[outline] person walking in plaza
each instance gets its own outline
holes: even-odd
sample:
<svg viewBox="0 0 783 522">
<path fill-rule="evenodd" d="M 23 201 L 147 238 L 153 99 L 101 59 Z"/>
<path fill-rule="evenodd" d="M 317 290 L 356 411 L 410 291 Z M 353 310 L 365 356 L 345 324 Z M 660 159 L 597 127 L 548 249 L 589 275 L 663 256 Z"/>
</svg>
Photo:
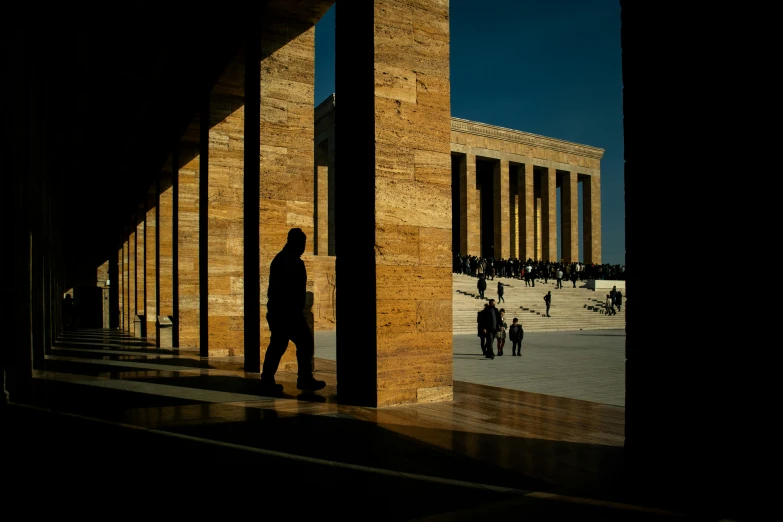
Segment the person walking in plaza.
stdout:
<svg viewBox="0 0 783 522">
<path fill-rule="evenodd" d="M 493 341 L 498 324 L 494 300 L 490 299 L 481 313 L 479 319 L 479 334 L 482 344 L 482 350 L 486 358 L 494 359 Z"/>
<path fill-rule="evenodd" d="M 484 299 L 485 298 L 484 293 L 486 289 L 487 285 L 486 279 L 485 278 L 483 274 L 481 274 L 478 279 L 477 286 L 477 288 L 479 293 L 479 297 L 480 299 Z"/>
<path fill-rule="evenodd" d="M 497 355 L 502 357 L 506 339 L 506 332 L 508 327 L 507 323 L 505 319 L 505 309 L 501 308 L 499 311 L 500 315 L 500 319 L 498 325 L 496 333 L 497 345 Z"/>
<path fill-rule="evenodd" d="M 576 288 L 577 277 L 578 277 L 576 268 L 571 271 L 570 277 L 573 284 L 573 288 Z"/>
<path fill-rule="evenodd" d="M 562 288 L 563 270 L 559 267 L 558 266 L 556 273 L 556 288 Z"/>
<path fill-rule="evenodd" d="M 549 311 L 550 311 L 551 301 L 551 291 L 547 291 L 549 292 L 544 296 L 544 300 L 546 305 L 546 315 L 547 317 L 551 317 Z"/>
<path fill-rule="evenodd" d="M 509 327 L 508 334 L 509 338 L 512 343 L 512 356 L 521 356 L 521 342 L 523 338 L 524 332 L 522 326 L 518 321 L 518 318 L 513 318 L 511 326 Z"/>
<path fill-rule="evenodd" d="M 503 282 L 499 281 L 498 282 L 497 291 L 498 299 L 498 303 L 502 302 L 506 302 L 504 300 L 504 286 Z"/>
<path fill-rule="evenodd" d="M 275 377 L 280 361 L 288 346 L 290 340 L 296 347 L 296 354 L 298 369 L 297 389 L 313 391 L 323 389 L 327 383 L 313 378 L 313 363 L 314 346 L 313 333 L 306 321 L 304 314 L 307 278 L 306 267 L 300 257 L 305 251 L 306 235 L 300 228 L 291 228 L 288 233 L 286 244 L 273 260 L 270 266 L 267 311 L 266 316 L 271 334 L 270 342 L 265 354 L 260 382 L 263 391 L 278 394 L 283 391 L 283 385 L 275 383 Z"/>
<path fill-rule="evenodd" d="M 616 293 L 615 298 L 617 309 L 617 310 L 621 312 L 622 303 L 623 295 L 620 289 Z"/>
<path fill-rule="evenodd" d="M 605 309 L 605 313 L 608 317 L 610 315 L 615 315 L 616 313 L 613 307 L 612 299 L 611 294 L 606 294 Z"/>
</svg>

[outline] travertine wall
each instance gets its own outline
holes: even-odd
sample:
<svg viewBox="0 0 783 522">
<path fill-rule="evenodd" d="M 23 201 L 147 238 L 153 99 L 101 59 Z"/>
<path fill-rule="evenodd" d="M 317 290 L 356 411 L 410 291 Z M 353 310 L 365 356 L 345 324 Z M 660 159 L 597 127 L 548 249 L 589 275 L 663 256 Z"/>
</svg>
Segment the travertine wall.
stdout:
<svg viewBox="0 0 783 522">
<path fill-rule="evenodd" d="M 174 316 L 174 203 L 174 192 L 172 170 L 173 160 L 170 156 L 160 175 L 160 193 L 158 199 L 158 228 L 159 240 L 158 251 L 159 295 L 158 299 L 159 307 L 158 316 Z"/>
<path fill-rule="evenodd" d="M 122 328 L 130 333 L 130 325 L 133 322 L 129 320 L 130 308 L 130 298 L 129 294 L 131 275 L 130 267 L 129 263 L 131 238 L 127 235 L 123 243 L 122 258 L 122 299 L 121 303 L 123 320 L 122 324 Z"/>
<path fill-rule="evenodd" d="M 131 223 L 132 227 L 129 235 L 128 246 L 128 282 L 127 291 L 128 297 L 128 312 L 127 316 L 128 324 L 128 330 L 131 335 L 135 335 L 136 294 L 136 281 L 137 277 L 136 270 L 136 252 L 137 248 L 136 237 L 136 228 L 135 219 Z"/>
<path fill-rule="evenodd" d="M 524 261 L 528 259 L 536 259 L 536 230 L 535 226 L 536 220 L 534 193 L 534 169 L 532 163 L 527 163 L 518 167 L 519 222 L 519 254 L 518 258 Z"/>
<path fill-rule="evenodd" d="M 544 167 L 541 171 L 540 177 L 541 183 L 541 193 L 542 209 L 541 216 L 542 238 L 542 259 L 552 261 L 559 261 L 557 257 L 557 235 L 556 192 L 556 172 L 554 168 L 548 167 Z"/>
<path fill-rule="evenodd" d="M 178 244 L 177 269 L 178 273 L 178 317 L 174 327 L 178 329 L 179 347 L 188 348 L 200 348 L 199 267 L 199 189 L 200 151 L 199 146 L 200 114 L 196 114 L 181 140 L 178 154 L 180 162 L 176 185 L 178 205 L 176 212 L 178 234 L 176 240 Z"/>
<path fill-rule="evenodd" d="M 583 211 L 584 233 L 584 247 L 585 251 L 584 258 L 585 263 L 601 263 L 601 217 L 600 194 L 600 176 L 598 172 L 587 178 L 583 185 Z"/>
<path fill-rule="evenodd" d="M 579 256 L 578 241 L 578 173 L 574 170 L 563 173 L 561 190 L 562 200 L 562 216 L 561 220 L 563 236 L 562 239 L 562 258 L 568 263 L 579 261 L 583 259 Z"/>
<path fill-rule="evenodd" d="M 156 256 L 157 248 L 157 228 L 158 224 L 157 207 L 157 183 L 154 183 L 150 188 L 147 195 L 146 209 L 145 252 L 145 284 L 146 308 L 145 312 L 147 337 L 150 342 L 155 342 L 157 338 L 156 327 L 157 305 L 157 260 Z"/>
<path fill-rule="evenodd" d="M 434 0 L 413 1 L 375 0 L 375 209 L 376 279 L 374 296 L 376 309 L 377 406 L 415 402 L 452 400 L 451 265 L 451 183 L 449 46 L 448 3 Z"/>
<path fill-rule="evenodd" d="M 493 202 L 495 238 L 494 240 L 495 248 L 495 257 L 504 259 L 510 256 L 511 239 L 510 206 L 510 187 L 509 164 L 508 160 L 501 160 L 494 163 L 493 178 Z"/>
<path fill-rule="evenodd" d="M 210 95 L 208 153 L 208 205 L 206 209 L 208 220 L 208 248 L 206 260 L 208 277 L 207 285 L 208 293 L 208 354 L 236 356 L 244 354 L 244 259 L 243 255 L 244 211 L 244 104 L 245 57 L 241 48 L 228 65 L 214 86 Z"/>
<path fill-rule="evenodd" d="M 142 322 L 146 307 L 145 296 L 145 241 L 146 213 L 145 202 L 138 205 L 136 213 L 135 258 L 135 305 L 134 314 L 137 316 L 142 316 Z"/>
</svg>

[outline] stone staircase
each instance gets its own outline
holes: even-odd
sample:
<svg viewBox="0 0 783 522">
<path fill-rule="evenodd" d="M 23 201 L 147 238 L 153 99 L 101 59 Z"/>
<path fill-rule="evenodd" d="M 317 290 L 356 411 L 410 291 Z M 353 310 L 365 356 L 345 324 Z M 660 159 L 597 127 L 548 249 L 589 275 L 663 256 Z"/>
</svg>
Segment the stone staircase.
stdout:
<svg viewBox="0 0 783 522">
<path fill-rule="evenodd" d="M 524 280 L 496 277 L 494 281 L 488 281 L 484 300 L 478 299 L 477 278 L 461 274 L 453 274 L 453 334 L 471 333 L 475 335 L 477 331 L 477 312 L 483 308 L 485 302 L 491 298 L 496 300 L 496 307 L 506 309 L 506 320 L 510 326 L 513 316 L 518 318 L 526 332 L 539 331 L 593 330 L 602 329 L 625 329 L 626 297 L 624 291 L 622 311 L 609 317 L 603 313 L 605 300 L 607 291 L 595 291 L 585 288 L 585 282 L 577 282 L 577 288 L 569 281 L 564 281 L 562 289 L 555 289 L 555 280 L 550 280 L 546 285 L 542 280 L 536 280 L 535 287 L 526 287 Z M 551 317 L 546 318 L 546 308 L 543 297 L 548 291 L 552 291 Z M 503 281 L 505 288 L 504 296 L 505 302 L 497 303 L 497 281 Z"/>
</svg>

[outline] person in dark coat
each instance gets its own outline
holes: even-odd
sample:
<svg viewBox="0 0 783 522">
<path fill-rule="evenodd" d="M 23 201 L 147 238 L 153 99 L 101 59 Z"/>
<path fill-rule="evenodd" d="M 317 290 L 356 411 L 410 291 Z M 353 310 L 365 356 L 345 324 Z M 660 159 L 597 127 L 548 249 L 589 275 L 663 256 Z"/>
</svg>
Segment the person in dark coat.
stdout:
<svg viewBox="0 0 783 522">
<path fill-rule="evenodd" d="M 479 321 L 479 336 L 481 340 L 483 352 L 486 358 L 494 359 L 493 340 L 498 327 L 498 319 L 499 313 L 496 309 L 494 300 L 490 299 L 482 312 L 480 312 Z"/>
<path fill-rule="evenodd" d="M 511 326 L 509 328 L 508 334 L 512 344 L 512 356 L 521 356 L 521 342 L 523 338 L 524 332 L 521 323 L 518 322 L 518 318 L 513 318 Z"/>
<path fill-rule="evenodd" d="M 295 344 L 298 369 L 297 389 L 302 390 L 318 390 L 325 387 L 325 382 L 314 379 L 312 365 L 314 350 L 313 334 L 304 316 L 307 277 L 305 265 L 301 258 L 305 249 L 306 235 L 300 228 L 292 228 L 289 232 L 286 244 L 273 260 L 270 267 L 267 312 L 266 317 L 271 333 L 271 338 L 264 359 L 261 378 L 262 391 L 276 393 L 282 393 L 283 386 L 275 382 L 275 374 L 279 366 L 280 361 L 288 346 L 289 340 Z"/>
<path fill-rule="evenodd" d="M 482 273 L 482 275 L 480 275 L 477 284 L 477 290 L 478 288 L 480 298 L 483 299 L 485 298 L 484 293 L 485 291 L 487 286 L 487 282 L 485 277 Z"/>
</svg>

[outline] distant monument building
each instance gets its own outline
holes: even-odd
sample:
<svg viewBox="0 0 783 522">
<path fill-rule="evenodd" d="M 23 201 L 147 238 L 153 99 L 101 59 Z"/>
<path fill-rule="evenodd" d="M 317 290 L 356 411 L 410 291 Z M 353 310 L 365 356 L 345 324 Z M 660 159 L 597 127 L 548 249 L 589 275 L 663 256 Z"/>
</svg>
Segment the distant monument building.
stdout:
<svg viewBox="0 0 783 522">
<path fill-rule="evenodd" d="M 452 242 L 454 252 L 464 255 L 556 261 L 558 241 L 556 188 L 561 188 L 561 258 L 568 262 L 601 263 L 601 230 L 600 163 L 604 149 L 452 117 L 450 142 L 451 154 Z M 335 181 L 335 95 L 333 94 L 315 108 L 315 176 L 316 180 L 315 245 L 316 255 L 335 255 L 334 187 Z M 388 159 L 387 168 L 404 180 L 427 176 L 426 168 L 419 170 L 420 161 L 416 161 L 416 169 L 398 168 L 401 163 L 394 157 L 413 153 L 400 146 Z M 578 183 L 582 183 L 583 240 L 584 252 L 579 252 L 579 198 Z M 433 162 L 440 161 L 438 156 L 433 156 Z"/>
</svg>

